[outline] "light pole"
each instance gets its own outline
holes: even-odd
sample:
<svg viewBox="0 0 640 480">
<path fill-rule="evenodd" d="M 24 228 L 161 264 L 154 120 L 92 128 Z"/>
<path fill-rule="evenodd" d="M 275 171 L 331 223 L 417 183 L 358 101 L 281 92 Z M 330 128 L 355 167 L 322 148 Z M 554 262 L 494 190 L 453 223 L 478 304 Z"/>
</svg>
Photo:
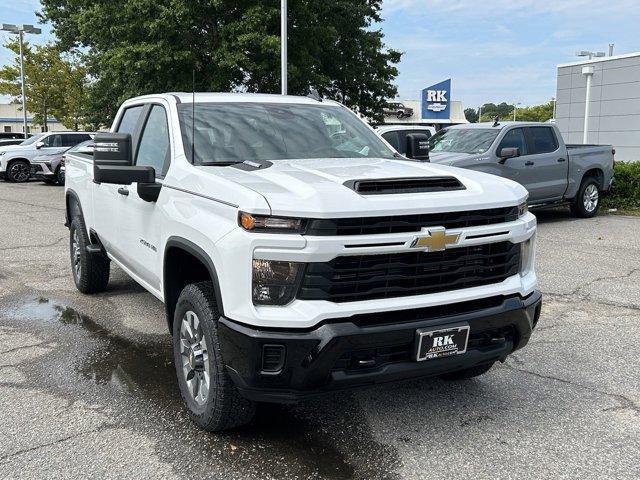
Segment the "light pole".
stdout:
<svg viewBox="0 0 640 480">
<path fill-rule="evenodd" d="M 26 101 L 25 82 L 24 65 L 23 42 L 24 33 L 39 34 L 41 33 L 41 29 L 37 28 L 32 25 L 26 25 L 0 24 L 0 30 L 9 32 L 14 34 L 18 34 L 19 38 L 20 69 L 23 118 L 23 126 L 24 138 L 28 138 L 27 125 L 27 112 Z"/>
<path fill-rule="evenodd" d="M 287 67 L 287 0 L 281 0 L 281 91 L 282 95 L 287 95 L 288 88 Z"/>
<path fill-rule="evenodd" d="M 480 105 L 478 111 L 479 112 L 478 115 L 478 123 L 482 122 L 481 121 L 482 111 L 482 105 Z"/>
<path fill-rule="evenodd" d="M 555 97 L 552 97 L 551 100 L 553 103 L 553 110 L 552 117 L 555 121 L 556 117 L 556 109 L 557 101 Z"/>
<path fill-rule="evenodd" d="M 595 70 L 593 66 L 584 66 L 582 69 L 582 74 L 586 76 L 586 87 L 585 104 L 584 117 L 583 140 L 583 144 L 586 144 L 588 139 L 589 114 L 590 106 L 590 99 L 591 83 L 593 75 Z"/>
<path fill-rule="evenodd" d="M 516 114 L 517 106 L 522 104 L 520 103 L 522 102 L 514 102 L 513 119 L 514 123 L 516 120 Z"/>
</svg>

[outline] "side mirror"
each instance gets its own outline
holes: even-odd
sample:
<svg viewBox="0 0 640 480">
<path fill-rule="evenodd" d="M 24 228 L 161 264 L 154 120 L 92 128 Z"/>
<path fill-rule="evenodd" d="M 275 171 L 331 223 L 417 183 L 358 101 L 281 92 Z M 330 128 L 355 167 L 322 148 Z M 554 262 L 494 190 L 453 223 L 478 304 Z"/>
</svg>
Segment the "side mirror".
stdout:
<svg viewBox="0 0 640 480">
<path fill-rule="evenodd" d="M 507 159 L 512 158 L 519 157 L 520 153 L 519 148 L 515 147 L 510 147 L 508 148 L 502 148 L 498 153 L 498 157 L 499 155 L 500 159 L 499 163 L 503 164 L 505 163 Z"/>
<path fill-rule="evenodd" d="M 429 136 L 425 134 L 414 133 L 406 135 L 406 156 L 409 158 L 422 161 L 429 161 Z"/>
<path fill-rule="evenodd" d="M 38 149 L 40 149 L 45 146 L 44 142 L 40 141 L 38 142 L 37 142 L 35 146 L 37 150 Z"/>
<path fill-rule="evenodd" d="M 145 166 L 133 166 L 131 134 L 119 133 L 101 133 L 95 135 L 93 152 L 94 164 L 94 182 L 111 184 L 128 185 L 132 183 L 155 183 L 155 172 L 153 167 Z"/>
</svg>

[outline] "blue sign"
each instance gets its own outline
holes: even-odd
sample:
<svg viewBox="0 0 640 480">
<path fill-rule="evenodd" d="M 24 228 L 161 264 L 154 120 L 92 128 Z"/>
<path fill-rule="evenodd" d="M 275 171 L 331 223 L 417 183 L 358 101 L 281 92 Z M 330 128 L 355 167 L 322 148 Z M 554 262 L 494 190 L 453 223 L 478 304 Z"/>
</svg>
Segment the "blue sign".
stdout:
<svg viewBox="0 0 640 480">
<path fill-rule="evenodd" d="M 422 90 L 422 119 L 450 119 L 451 78 Z"/>
</svg>

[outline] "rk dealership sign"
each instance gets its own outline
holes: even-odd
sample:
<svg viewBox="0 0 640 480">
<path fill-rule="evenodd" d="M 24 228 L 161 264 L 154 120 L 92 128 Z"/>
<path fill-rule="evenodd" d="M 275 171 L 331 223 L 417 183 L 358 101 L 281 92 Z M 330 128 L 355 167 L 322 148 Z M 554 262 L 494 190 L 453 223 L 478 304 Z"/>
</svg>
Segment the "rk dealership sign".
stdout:
<svg viewBox="0 0 640 480">
<path fill-rule="evenodd" d="M 449 79 L 422 90 L 422 119 L 450 119 L 451 79 Z"/>
</svg>

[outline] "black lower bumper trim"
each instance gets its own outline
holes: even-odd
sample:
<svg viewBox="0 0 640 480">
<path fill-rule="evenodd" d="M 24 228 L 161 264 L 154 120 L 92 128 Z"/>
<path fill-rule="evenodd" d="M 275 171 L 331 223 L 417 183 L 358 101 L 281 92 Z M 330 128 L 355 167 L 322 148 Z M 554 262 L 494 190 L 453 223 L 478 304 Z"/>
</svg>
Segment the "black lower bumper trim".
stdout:
<svg viewBox="0 0 640 480">
<path fill-rule="evenodd" d="M 376 384 L 438 375 L 453 371 L 504 360 L 511 352 L 525 346 L 539 318 L 542 299 L 537 291 L 525 298 L 518 296 L 503 297 L 488 308 L 445 315 L 438 309 L 438 315 L 418 318 L 414 310 L 408 322 L 397 322 L 402 312 L 389 312 L 395 323 L 356 325 L 352 318 L 338 319 L 310 331 L 261 329 L 241 324 L 225 318 L 220 318 L 219 329 L 222 355 L 228 371 L 241 394 L 250 400 L 283 403 L 293 403 L 308 397 L 336 390 L 359 388 Z M 459 355 L 420 362 L 414 360 L 416 330 L 423 328 L 438 328 L 460 323 L 469 324 L 470 331 L 467 353 Z M 262 371 L 264 345 L 282 345 L 285 351 L 282 367 L 277 373 Z"/>
</svg>

